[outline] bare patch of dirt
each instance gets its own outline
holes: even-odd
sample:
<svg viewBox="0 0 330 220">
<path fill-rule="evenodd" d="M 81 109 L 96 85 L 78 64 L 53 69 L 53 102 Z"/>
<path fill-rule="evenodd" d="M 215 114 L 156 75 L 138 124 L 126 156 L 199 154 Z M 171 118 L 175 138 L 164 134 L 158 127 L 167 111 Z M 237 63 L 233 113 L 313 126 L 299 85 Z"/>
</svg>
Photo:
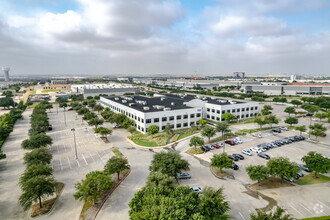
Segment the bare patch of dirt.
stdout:
<svg viewBox="0 0 330 220">
<path fill-rule="evenodd" d="M 106 138 L 108 137 L 100 137 L 104 142 L 105 143 L 110 143 L 110 141 Z"/>
<path fill-rule="evenodd" d="M 256 183 L 253 184 L 249 186 L 252 190 L 262 190 L 267 189 L 278 188 L 294 186 L 295 185 L 287 181 L 283 180 L 282 180 L 279 178 L 274 177 L 270 177 L 268 180 L 260 182 L 260 184 Z"/>
<path fill-rule="evenodd" d="M 230 175 L 224 171 L 220 172 L 220 169 L 216 167 L 210 167 L 210 168 L 212 172 L 217 178 L 223 179 L 228 176 Z"/>
</svg>

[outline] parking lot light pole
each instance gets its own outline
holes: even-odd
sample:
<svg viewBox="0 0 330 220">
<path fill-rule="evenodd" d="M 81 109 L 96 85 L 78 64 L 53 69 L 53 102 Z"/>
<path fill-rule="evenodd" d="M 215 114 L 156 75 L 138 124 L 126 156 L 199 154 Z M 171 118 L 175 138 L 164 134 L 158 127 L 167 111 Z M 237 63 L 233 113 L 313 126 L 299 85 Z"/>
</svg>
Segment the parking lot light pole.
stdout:
<svg viewBox="0 0 330 220">
<path fill-rule="evenodd" d="M 75 130 L 75 128 L 72 128 L 71 130 L 73 133 L 74 139 L 75 153 L 75 157 L 77 161 L 78 159 L 76 145 Z"/>
</svg>

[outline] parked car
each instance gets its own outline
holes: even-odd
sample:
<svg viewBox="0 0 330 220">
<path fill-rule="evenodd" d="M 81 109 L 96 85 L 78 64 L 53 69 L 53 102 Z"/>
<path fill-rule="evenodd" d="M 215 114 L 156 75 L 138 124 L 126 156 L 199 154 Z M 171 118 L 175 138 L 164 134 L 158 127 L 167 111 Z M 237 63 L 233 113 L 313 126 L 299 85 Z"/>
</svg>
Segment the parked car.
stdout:
<svg viewBox="0 0 330 220">
<path fill-rule="evenodd" d="M 322 136 L 325 137 L 328 135 L 325 133 L 323 133 Z"/>
<path fill-rule="evenodd" d="M 232 167 L 234 170 L 238 170 L 239 168 L 240 167 L 236 164 L 234 163 L 233 162 Z"/>
<path fill-rule="evenodd" d="M 296 175 L 296 179 L 300 179 L 299 178 L 304 176 L 305 175 L 301 172 L 297 172 Z"/>
<path fill-rule="evenodd" d="M 307 113 L 306 116 L 313 116 L 313 113 Z"/>
<path fill-rule="evenodd" d="M 235 153 L 233 154 L 232 155 L 232 156 L 236 156 L 237 157 L 241 160 L 244 160 L 244 156 L 240 154 Z"/>
<path fill-rule="evenodd" d="M 243 141 L 239 138 L 237 137 L 233 140 L 235 141 L 239 144 L 243 143 Z"/>
<path fill-rule="evenodd" d="M 49 125 L 48 127 L 48 131 L 49 131 L 53 130 L 52 125 Z"/>
<path fill-rule="evenodd" d="M 231 145 L 235 145 L 235 142 L 231 140 L 226 140 L 225 143 Z"/>
<path fill-rule="evenodd" d="M 208 145 L 205 145 L 204 148 L 208 149 L 209 152 L 211 149 Z"/>
<path fill-rule="evenodd" d="M 213 150 L 215 148 L 210 144 L 205 145 L 211 150 Z"/>
<path fill-rule="evenodd" d="M 193 190 L 192 191 L 200 193 L 203 193 L 203 189 L 200 187 L 193 187 L 189 189 Z"/>
<path fill-rule="evenodd" d="M 216 142 L 216 143 L 219 147 L 223 147 L 224 145 L 224 143 L 220 142 Z"/>
<path fill-rule="evenodd" d="M 309 168 L 302 164 L 298 164 L 297 166 L 302 170 L 307 172 L 311 172 L 311 170 Z"/>
<path fill-rule="evenodd" d="M 74 109 L 70 107 L 70 108 L 67 109 L 67 111 L 72 111 Z"/>
<path fill-rule="evenodd" d="M 285 179 L 287 181 L 292 182 L 290 183 L 294 182 L 295 179 L 293 177 L 289 178 L 285 176 L 282 178 Z"/>
<path fill-rule="evenodd" d="M 258 153 L 258 156 L 262 158 L 267 159 L 267 160 L 271 158 L 270 157 L 268 154 L 262 153 Z"/>
<path fill-rule="evenodd" d="M 277 133 L 281 133 L 281 130 L 277 128 L 273 129 L 270 131 Z"/>
<path fill-rule="evenodd" d="M 253 154 L 250 150 L 246 149 L 243 149 L 242 152 L 244 154 L 249 155 L 247 156 L 252 156 Z"/>
<path fill-rule="evenodd" d="M 205 146 L 201 146 L 200 149 L 205 152 L 209 151 L 211 149 L 206 148 Z"/>
<path fill-rule="evenodd" d="M 233 155 L 229 155 L 228 157 L 233 160 L 236 161 L 240 160 L 239 159 L 239 157 Z"/>
<path fill-rule="evenodd" d="M 281 130 L 288 131 L 290 129 L 287 127 L 280 127 L 279 129 Z"/>
<path fill-rule="evenodd" d="M 257 153 L 262 153 L 262 150 L 258 149 L 260 148 L 254 147 L 249 149 L 251 150 L 250 151 Z"/>
<path fill-rule="evenodd" d="M 117 125 L 117 124 L 112 127 L 114 128 L 120 128 L 120 125 Z"/>
<path fill-rule="evenodd" d="M 179 179 L 191 179 L 191 175 L 188 173 L 180 173 L 182 174 L 178 174 L 177 177 Z"/>
<path fill-rule="evenodd" d="M 221 147 L 215 143 L 214 143 L 210 145 L 214 146 L 213 147 L 218 149 L 219 148 Z"/>
<path fill-rule="evenodd" d="M 262 138 L 262 135 L 259 133 L 255 133 L 253 134 L 252 135 L 252 136 L 260 138 Z"/>
</svg>

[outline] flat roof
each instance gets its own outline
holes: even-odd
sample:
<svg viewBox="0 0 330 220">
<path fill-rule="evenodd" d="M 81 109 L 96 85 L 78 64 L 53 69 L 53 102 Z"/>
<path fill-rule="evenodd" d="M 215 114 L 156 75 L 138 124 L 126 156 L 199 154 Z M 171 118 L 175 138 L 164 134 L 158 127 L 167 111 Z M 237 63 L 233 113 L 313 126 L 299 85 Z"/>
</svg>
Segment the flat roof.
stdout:
<svg viewBox="0 0 330 220">
<path fill-rule="evenodd" d="M 155 97 L 135 96 L 122 96 L 118 97 L 102 97 L 107 99 L 118 103 L 134 109 L 143 112 L 153 112 L 164 111 L 164 108 L 171 108 L 168 110 L 173 110 L 188 109 L 195 108 L 186 105 L 183 103 L 187 101 L 186 100 L 182 100 L 169 97 Z M 149 109 L 144 108 L 149 106 Z"/>
<path fill-rule="evenodd" d="M 188 102 L 194 99 L 200 99 L 207 103 L 219 105 L 229 105 L 246 103 L 247 102 L 233 100 L 234 103 L 230 102 L 230 99 L 225 99 L 218 97 L 215 96 L 211 98 L 203 95 L 198 95 L 182 94 L 178 93 L 180 94 L 166 94 L 167 97 L 171 97 L 171 98 L 184 100 L 187 102 Z"/>
</svg>

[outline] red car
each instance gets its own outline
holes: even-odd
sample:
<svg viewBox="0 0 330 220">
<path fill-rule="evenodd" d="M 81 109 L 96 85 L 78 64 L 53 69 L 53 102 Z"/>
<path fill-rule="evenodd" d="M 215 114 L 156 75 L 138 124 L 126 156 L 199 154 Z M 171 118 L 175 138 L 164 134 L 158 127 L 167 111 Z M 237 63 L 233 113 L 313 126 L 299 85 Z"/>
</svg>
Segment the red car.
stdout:
<svg viewBox="0 0 330 220">
<path fill-rule="evenodd" d="M 327 136 L 326 133 L 323 133 L 322 136 L 325 137 Z"/>
<path fill-rule="evenodd" d="M 230 140 L 226 140 L 225 143 L 231 145 L 235 145 L 234 141 Z"/>
<path fill-rule="evenodd" d="M 218 149 L 219 147 L 220 149 L 220 146 L 216 144 L 211 144 L 213 147 Z"/>
</svg>

